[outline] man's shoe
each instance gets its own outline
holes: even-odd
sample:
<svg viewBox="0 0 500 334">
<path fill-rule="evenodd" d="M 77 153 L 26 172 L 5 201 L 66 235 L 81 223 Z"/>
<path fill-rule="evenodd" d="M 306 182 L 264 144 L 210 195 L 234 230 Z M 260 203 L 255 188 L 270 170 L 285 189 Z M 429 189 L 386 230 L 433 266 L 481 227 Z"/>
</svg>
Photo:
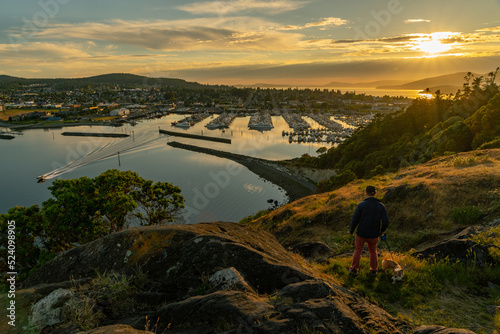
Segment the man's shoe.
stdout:
<svg viewBox="0 0 500 334">
<path fill-rule="evenodd" d="M 358 276 L 357 275 L 357 271 L 353 270 L 350 268 L 349 267 L 349 271 L 348 269 L 350 275 L 354 277 Z"/>
<path fill-rule="evenodd" d="M 377 271 L 372 270 L 371 269 L 370 274 L 372 277 L 376 277 L 377 275 Z"/>
</svg>

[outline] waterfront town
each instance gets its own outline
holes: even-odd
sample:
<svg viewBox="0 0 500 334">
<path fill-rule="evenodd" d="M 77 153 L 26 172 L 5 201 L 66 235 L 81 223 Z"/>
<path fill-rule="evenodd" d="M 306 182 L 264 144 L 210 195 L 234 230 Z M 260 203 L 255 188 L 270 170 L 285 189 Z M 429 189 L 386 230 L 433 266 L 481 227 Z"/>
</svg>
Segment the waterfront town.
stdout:
<svg viewBox="0 0 500 334">
<path fill-rule="evenodd" d="M 264 131 L 273 129 L 271 116 L 282 116 L 293 131 L 283 131 L 283 136 L 288 136 L 290 142 L 338 142 L 343 137 L 349 136 L 353 130 L 372 120 L 376 114 L 396 113 L 403 110 L 411 104 L 412 99 L 404 97 L 379 97 L 337 90 L 319 89 L 283 89 L 239 88 L 224 86 L 201 86 L 194 88 L 153 85 L 101 84 L 76 85 L 70 89 L 65 85 L 53 85 L 45 83 L 27 83 L 0 86 L 0 125 L 11 130 L 21 130 L 25 128 L 78 125 L 82 124 L 111 125 L 118 126 L 125 123 L 134 124 L 138 119 L 160 117 L 171 113 L 184 114 L 185 118 L 177 122 L 172 122 L 172 126 L 186 129 L 212 115 L 210 122 L 205 125 L 208 130 L 228 128 L 236 117 L 251 116 L 248 125 L 249 129 Z M 311 128 L 310 123 L 304 121 L 305 115 L 316 122 L 318 128 Z"/>
</svg>

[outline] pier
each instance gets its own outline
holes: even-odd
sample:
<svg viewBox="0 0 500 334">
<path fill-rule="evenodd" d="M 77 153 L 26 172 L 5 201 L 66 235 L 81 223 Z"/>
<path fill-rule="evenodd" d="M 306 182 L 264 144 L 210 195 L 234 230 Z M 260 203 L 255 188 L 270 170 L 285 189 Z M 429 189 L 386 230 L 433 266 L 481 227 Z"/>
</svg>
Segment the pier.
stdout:
<svg viewBox="0 0 500 334">
<path fill-rule="evenodd" d="M 313 194 L 316 189 L 316 186 L 302 177 L 294 174 L 283 166 L 278 165 L 277 163 L 269 160 L 223 151 L 176 142 L 170 142 L 166 144 L 172 147 L 215 156 L 228 159 L 247 167 L 248 169 L 262 178 L 280 187 L 285 190 L 291 201 Z"/>
<path fill-rule="evenodd" d="M 224 143 L 231 144 L 231 139 L 224 138 L 218 137 L 214 137 L 199 135 L 186 133 L 169 131 L 160 129 L 159 132 L 163 134 L 180 137 L 196 139 L 211 141 Z"/>
<path fill-rule="evenodd" d="M 60 135 L 67 136 L 74 136 L 93 137 L 105 137 L 122 138 L 131 136 L 129 134 L 117 133 L 97 133 L 79 132 L 64 132 Z"/>
</svg>

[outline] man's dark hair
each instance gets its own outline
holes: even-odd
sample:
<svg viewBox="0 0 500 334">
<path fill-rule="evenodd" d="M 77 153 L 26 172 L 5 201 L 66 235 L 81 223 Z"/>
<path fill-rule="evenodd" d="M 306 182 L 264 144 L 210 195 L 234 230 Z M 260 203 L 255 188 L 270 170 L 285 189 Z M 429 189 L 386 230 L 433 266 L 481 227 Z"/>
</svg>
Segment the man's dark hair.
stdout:
<svg viewBox="0 0 500 334">
<path fill-rule="evenodd" d="M 373 186 L 367 186 L 366 189 L 366 193 L 369 195 L 375 195 L 376 191 L 375 187 Z"/>
</svg>

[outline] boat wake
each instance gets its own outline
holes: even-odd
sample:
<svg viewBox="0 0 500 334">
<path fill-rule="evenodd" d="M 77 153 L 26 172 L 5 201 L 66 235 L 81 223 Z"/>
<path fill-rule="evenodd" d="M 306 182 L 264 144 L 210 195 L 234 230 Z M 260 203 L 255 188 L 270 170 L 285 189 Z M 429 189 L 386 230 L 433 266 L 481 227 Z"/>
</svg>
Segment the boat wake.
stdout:
<svg viewBox="0 0 500 334">
<path fill-rule="evenodd" d="M 55 178 L 79 168 L 104 160 L 114 157 L 121 156 L 127 154 L 139 152 L 160 146 L 168 137 L 163 136 L 154 135 L 150 132 L 145 133 L 122 139 L 115 138 L 105 144 L 90 151 L 83 156 L 49 172 L 37 177 L 39 183 L 40 182 Z"/>
</svg>

